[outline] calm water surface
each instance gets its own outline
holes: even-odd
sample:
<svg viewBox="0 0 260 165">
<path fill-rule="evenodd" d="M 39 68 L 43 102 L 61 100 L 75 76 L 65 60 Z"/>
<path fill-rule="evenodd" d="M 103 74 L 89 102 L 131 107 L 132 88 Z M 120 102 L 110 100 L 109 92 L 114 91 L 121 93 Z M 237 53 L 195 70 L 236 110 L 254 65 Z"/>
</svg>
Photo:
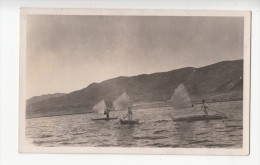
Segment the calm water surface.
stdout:
<svg viewBox="0 0 260 165">
<path fill-rule="evenodd" d="M 145 109 L 133 110 L 134 117 L 140 120 L 140 125 L 122 125 L 116 122 L 118 120 L 104 121 L 93 121 L 89 118 L 97 118 L 105 116 L 92 114 L 84 114 L 60 116 L 48 117 L 31 119 L 27 119 L 26 136 L 33 144 L 40 146 L 79 146 L 90 147 L 99 146 L 142 147 L 182 147 L 187 148 L 214 147 L 237 148 L 242 146 L 242 132 L 243 128 L 242 117 L 242 101 L 235 101 L 231 102 L 216 103 L 208 104 L 211 109 L 226 113 L 228 117 L 227 119 L 219 120 L 184 122 L 173 122 L 169 116 L 171 114 L 176 117 L 185 115 L 202 114 L 203 112 L 200 107 L 183 110 L 174 110 L 170 107 L 163 108 Z M 120 116 L 125 112 L 111 112 L 111 117 Z M 213 111 L 208 111 L 212 114 L 216 113 Z"/>
</svg>

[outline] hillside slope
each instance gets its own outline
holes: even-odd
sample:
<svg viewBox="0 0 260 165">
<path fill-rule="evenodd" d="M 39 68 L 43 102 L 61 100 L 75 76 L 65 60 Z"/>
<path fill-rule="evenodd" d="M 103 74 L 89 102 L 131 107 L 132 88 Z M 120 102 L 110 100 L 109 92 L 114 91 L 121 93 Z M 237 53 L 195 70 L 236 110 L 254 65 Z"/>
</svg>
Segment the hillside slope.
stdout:
<svg viewBox="0 0 260 165">
<path fill-rule="evenodd" d="M 56 97 L 52 97 L 35 102 L 27 101 L 27 118 L 36 117 L 58 115 L 69 114 L 84 113 L 91 112 L 93 105 L 103 99 L 110 103 L 119 95 L 124 92 L 128 94 L 132 102 L 139 104 L 143 103 L 159 101 L 166 102 L 171 96 L 174 90 L 180 83 L 184 83 L 191 97 L 195 100 L 207 96 L 220 95 L 230 93 L 234 93 L 240 97 L 242 97 L 243 83 L 243 60 L 237 60 L 233 61 L 226 61 L 207 66 L 200 68 L 195 68 L 189 67 L 165 72 L 150 74 L 146 74 L 129 77 L 119 77 L 107 80 L 100 83 L 92 83 L 86 88 Z"/>
</svg>

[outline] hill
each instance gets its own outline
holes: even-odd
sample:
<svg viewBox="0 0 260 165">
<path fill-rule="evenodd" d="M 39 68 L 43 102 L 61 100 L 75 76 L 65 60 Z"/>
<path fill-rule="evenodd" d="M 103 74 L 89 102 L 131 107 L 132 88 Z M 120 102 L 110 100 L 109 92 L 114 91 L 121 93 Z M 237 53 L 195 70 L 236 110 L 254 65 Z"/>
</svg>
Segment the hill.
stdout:
<svg viewBox="0 0 260 165">
<path fill-rule="evenodd" d="M 145 74 L 129 77 L 119 77 L 107 80 L 100 83 L 93 83 L 83 89 L 55 97 L 51 97 L 43 99 L 40 97 L 34 97 L 41 101 L 34 101 L 28 100 L 26 108 L 27 118 L 46 116 L 60 115 L 82 113 L 92 112 L 92 107 L 98 102 L 103 99 L 110 103 L 118 96 L 124 92 L 128 94 L 132 102 L 139 104 L 154 102 L 166 102 L 171 96 L 174 90 L 180 83 L 184 83 L 192 99 L 195 102 L 204 97 L 210 98 L 211 100 L 218 101 L 225 99 L 242 99 L 243 83 L 243 60 L 236 60 L 234 61 L 225 61 L 199 68 L 194 68 L 190 67 L 164 72 L 149 74 Z"/>
<path fill-rule="evenodd" d="M 56 93 L 52 94 L 48 94 L 39 96 L 35 96 L 27 100 L 26 103 L 27 105 L 36 104 L 38 102 L 39 102 L 49 99 L 62 96 L 66 94 L 67 93 Z"/>
</svg>

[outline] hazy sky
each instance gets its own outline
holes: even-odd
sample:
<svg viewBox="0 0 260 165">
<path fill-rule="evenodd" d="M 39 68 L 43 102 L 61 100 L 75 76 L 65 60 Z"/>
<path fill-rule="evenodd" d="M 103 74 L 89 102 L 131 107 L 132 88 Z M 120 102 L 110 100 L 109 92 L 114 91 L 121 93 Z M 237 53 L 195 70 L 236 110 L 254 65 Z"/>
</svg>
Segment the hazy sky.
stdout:
<svg viewBox="0 0 260 165">
<path fill-rule="evenodd" d="M 199 67 L 225 60 L 243 59 L 243 18 L 221 17 L 189 17 L 159 16 L 156 17 L 148 16 L 54 16 L 34 15 L 28 17 L 27 22 L 27 98 L 38 95 L 60 92 L 69 92 L 87 87 L 91 83 L 101 81 L 119 76 L 129 76 L 147 73 L 161 72 L 189 66 L 194 67 Z"/>
</svg>

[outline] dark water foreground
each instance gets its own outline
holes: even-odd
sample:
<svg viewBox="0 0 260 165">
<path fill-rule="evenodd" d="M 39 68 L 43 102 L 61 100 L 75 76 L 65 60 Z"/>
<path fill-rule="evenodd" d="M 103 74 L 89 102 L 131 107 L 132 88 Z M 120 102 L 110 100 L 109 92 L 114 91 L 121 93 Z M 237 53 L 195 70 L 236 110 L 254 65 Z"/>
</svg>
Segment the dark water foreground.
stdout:
<svg viewBox="0 0 260 165">
<path fill-rule="evenodd" d="M 26 136 L 33 144 L 40 146 L 70 146 L 89 147 L 100 146 L 104 147 L 108 146 L 131 147 L 169 147 L 192 148 L 197 148 L 201 147 L 205 148 L 218 148 L 222 147 L 227 148 L 235 148 L 242 147 L 243 118 L 242 109 L 242 101 L 235 101 L 231 102 L 213 103 L 209 104 L 211 109 L 226 113 L 228 117 L 227 119 L 206 121 L 184 122 L 173 122 L 169 116 L 169 113 L 177 117 L 178 116 L 196 114 L 202 114 L 200 107 L 184 110 L 174 110 L 169 107 L 150 109 L 142 109 L 134 111 L 134 116 L 140 120 L 140 125 L 120 125 L 117 120 L 107 121 L 91 121 L 90 118 L 97 118 L 102 116 L 91 114 L 85 114 L 62 116 L 47 117 L 43 118 L 27 119 Z M 110 117 L 119 116 L 127 112 L 112 112 Z M 210 114 L 214 114 L 214 111 L 210 111 Z"/>
</svg>

